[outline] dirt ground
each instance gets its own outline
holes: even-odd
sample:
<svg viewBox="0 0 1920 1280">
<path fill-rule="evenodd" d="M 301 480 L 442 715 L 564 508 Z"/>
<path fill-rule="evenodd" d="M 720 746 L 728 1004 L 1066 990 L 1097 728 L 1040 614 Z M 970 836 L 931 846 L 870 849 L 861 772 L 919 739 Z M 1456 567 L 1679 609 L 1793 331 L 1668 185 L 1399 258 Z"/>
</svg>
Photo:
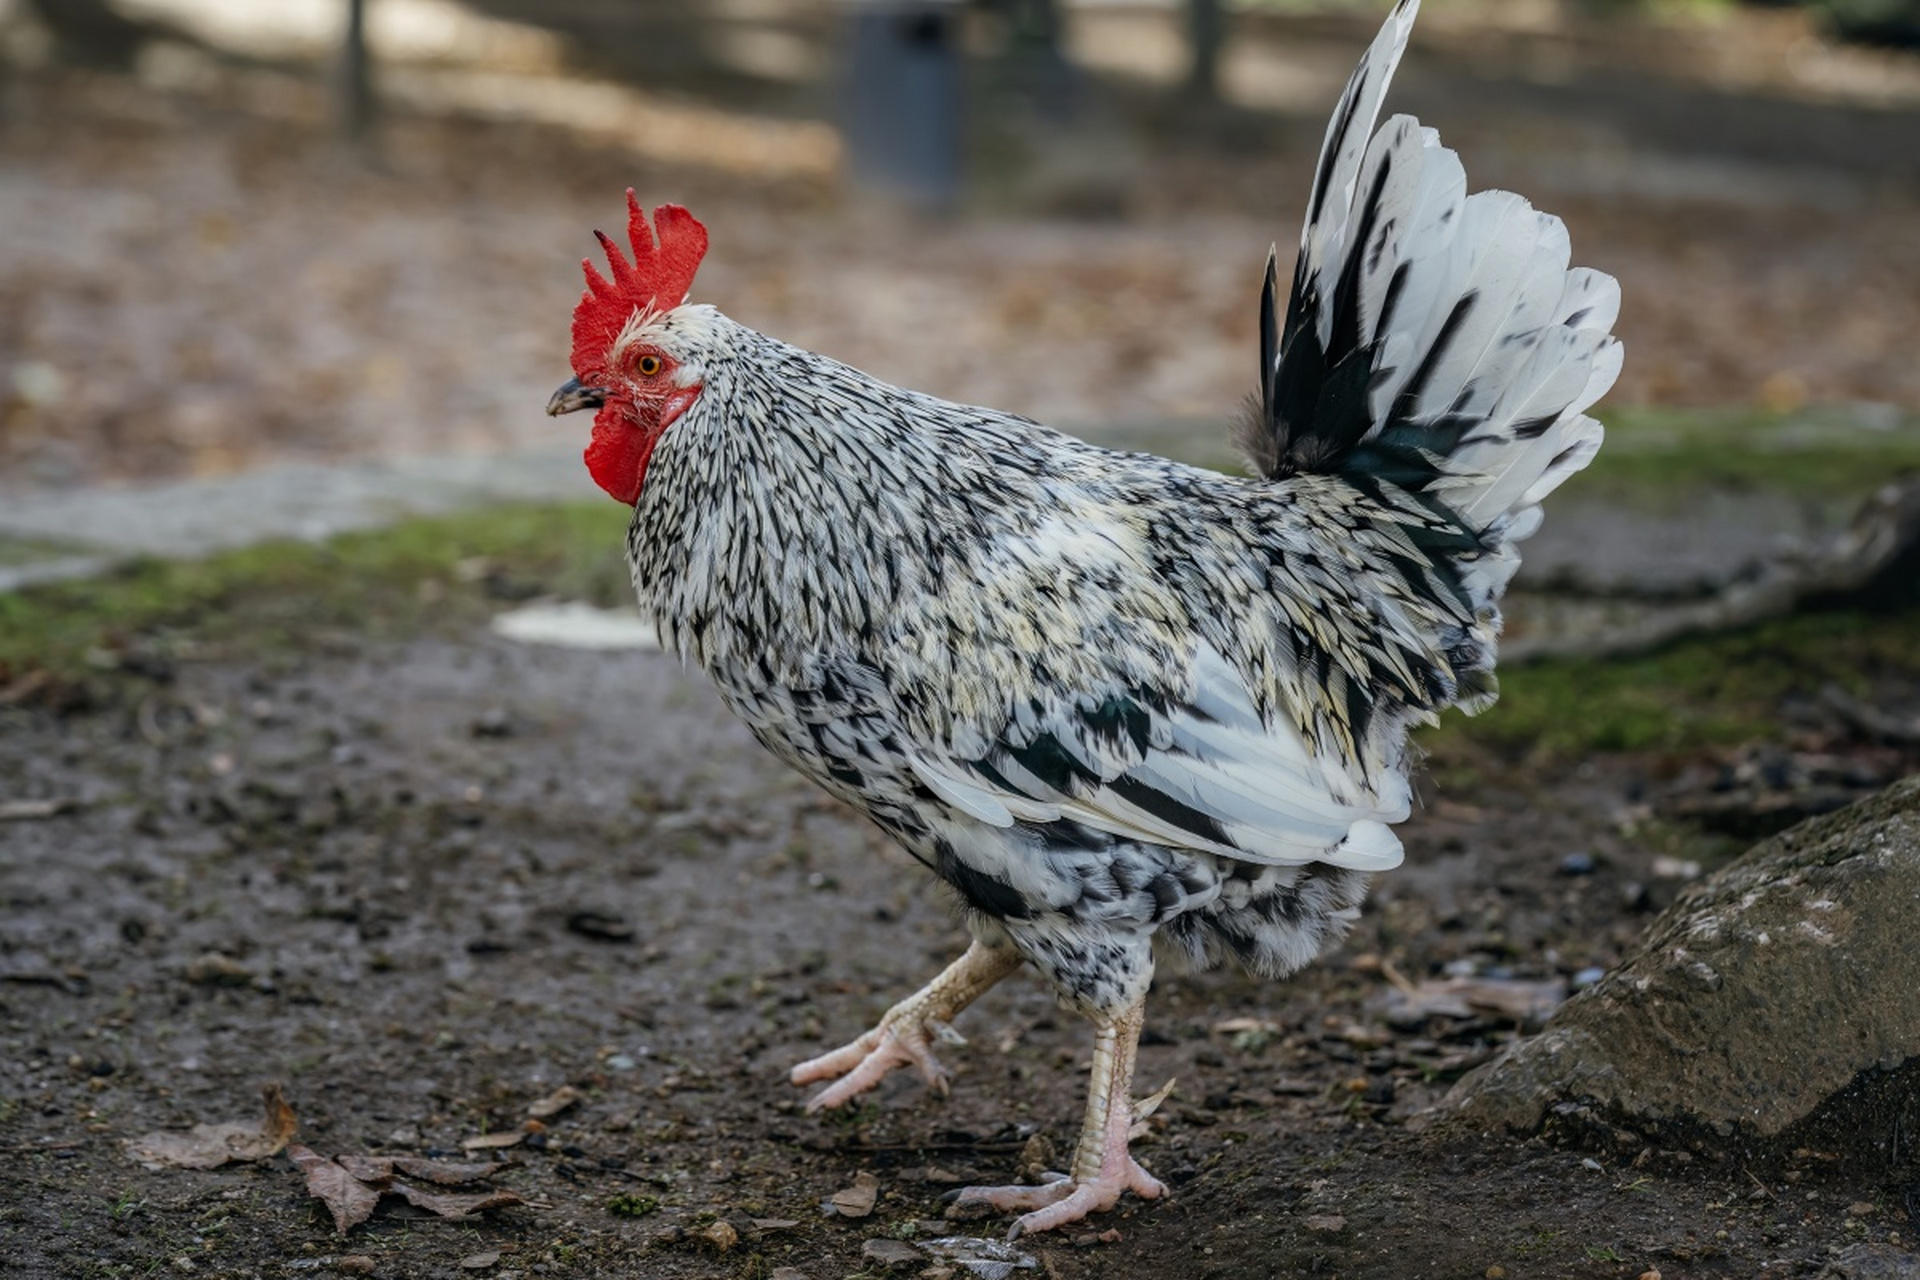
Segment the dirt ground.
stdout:
<svg viewBox="0 0 1920 1280">
<path fill-rule="evenodd" d="M 814 1280 L 887 1271 L 861 1253 L 875 1238 L 924 1242 L 983 1229 L 941 1222 L 940 1194 L 963 1182 L 1008 1179 L 1034 1137 L 1064 1145 L 1078 1116 L 1090 1038 L 1037 984 L 1017 976 L 964 1016 L 949 1100 L 899 1076 L 847 1116 L 807 1117 L 783 1073 L 793 1062 L 851 1037 L 965 944 L 942 893 L 862 821 L 784 774 L 672 659 L 522 648 L 494 638 L 372 642 L 330 633 L 294 654 L 230 652 L 128 665 L 93 710 L 0 707 L 0 771 L 10 794 L 72 801 L 58 815 L 6 824 L 0 874 L 0 1254 L 7 1274 L 44 1278 L 180 1273 L 241 1277 L 307 1274 L 765 1277 L 788 1265 Z M 1668 797 L 1727 789 L 1738 753 L 1717 760 L 1618 755 L 1575 769 L 1456 758 L 1406 829 L 1408 866 L 1382 880 L 1354 937 L 1325 963 L 1281 985 L 1220 973 L 1157 980 L 1139 1088 L 1179 1081 L 1139 1153 L 1174 1195 L 1022 1246 L 1047 1275 L 1452 1277 L 1824 1275 L 1838 1254 L 1917 1238 L 1901 1186 L 1818 1153 L 1748 1167 L 1628 1134 L 1613 1150 L 1578 1151 L 1500 1136 L 1435 1140 L 1421 1113 L 1516 1030 L 1500 1018 L 1395 1015 L 1384 971 L 1560 980 L 1614 960 L 1680 885 L 1662 854 L 1737 847 L 1662 839 L 1649 817 Z M 525 1126 L 530 1106 L 570 1084 L 582 1097 L 518 1146 L 479 1154 L 527 1204 L 456 1223 L 389 1207 L 341 1240 L 284 1159 L 211 1171 L 141 1170 L 121 1143 L 155 1129 L 253 1117 L 266 1080 L 283 1082 L 306 1144 L 323 1154 L 460 1155 L 464 1141 Z M 1869 788 L 1920 763 L 1828 732 L 1825 760 L 1852 759 L 1851 783 Z M 877 1209 L 856 1221 L 820 1207 L 865 1170 L 879 1178 Z M 740 1238 L 723 1252 L 706 1237 L 719 1220 Z"/>
</svg>

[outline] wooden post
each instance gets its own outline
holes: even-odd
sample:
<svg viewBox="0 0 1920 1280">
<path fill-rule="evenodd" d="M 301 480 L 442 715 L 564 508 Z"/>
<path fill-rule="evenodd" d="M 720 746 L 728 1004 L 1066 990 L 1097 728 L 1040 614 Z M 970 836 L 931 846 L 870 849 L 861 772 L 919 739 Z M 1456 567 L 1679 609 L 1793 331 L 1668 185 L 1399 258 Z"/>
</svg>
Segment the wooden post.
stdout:
<svg viewBox="0 0 1920 1280">
<path fill-rule="evenodd" d="M 1210 99 L 1218 97 L 1218 77 L 1220 56 L 1225 37 L 1225 24 L 1221 0 L 1188 0 L 1188 29 L 1191 57 L 1187 88 L 1193 96 Z"/>
<path fill-rule="evenodd" d="M 366 148 L 371 138 L 375 112 L 371 62 L 365 31 L 366 0 L 347 0 L 347 20 L 340 57 L 337 80 L 337 114 L 340 128 L 345 139 L 356 148 Z"/>
</svg>

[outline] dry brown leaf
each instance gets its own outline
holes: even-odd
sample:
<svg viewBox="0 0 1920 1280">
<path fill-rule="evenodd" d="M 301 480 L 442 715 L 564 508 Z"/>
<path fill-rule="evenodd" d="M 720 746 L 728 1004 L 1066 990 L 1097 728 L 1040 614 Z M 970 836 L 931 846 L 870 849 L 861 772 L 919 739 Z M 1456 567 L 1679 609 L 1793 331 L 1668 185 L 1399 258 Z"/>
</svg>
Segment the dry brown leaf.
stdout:
<svg viewBox="0 0 1920 1280">
<path fill-rule="evenodd" d="M 371 1215 L 381 1196 L 382 1191 L 359 1180 L 340 1164 L 320 1156 L 304 1146 L 296 1144 L 287 1149 L 288 1156 L 306 1176 L 309 1192 L 324 1203 L 332 1214 L 338 1232 L 342 1234 Z"/>
<path fill-rule="evenodd" d="M 484 1210 L 519 1205 L 525 1203 L 518 1195 L 508 1190 L 496 1188 L 477 1193 L 453 1193 L 420 1187 L 396 1178 L 389 1189 L 416 1206 L 442 1217 L 461 1218 Z"/>
<path fill-rule="evenodd" d="M 831 1198 L 831 1203 L 838 1215 L 855 1219 L 867 1217 L 874 1211 L 880 1181 L 871 1172 L 861 1171 L 855 1175 L 853 1186 L 837 1191 Z"/>
<path fill-rule="evenodd" d="M 467 1184 L 485 1179 L 503 1166 L 495 1164 L 465 1164 L 406 1157 L 384 1157 L 348 1154 L 327 1160 L 301 1145 L 288 1148 L 288 1155 L 307 1176 L 309 1192 L 323 1201 L 334 1216 L 337 1229 L 343 1232 L 369 1217 L 383 1194 L 396 1194 L 420 1208 L 442 1217 L 461 1218 L 483 1210 L 525 1203 L 511 1191 L 490 1188 L 478 1193 L 450 1193 L 416 1185 L 395 1176 L 397 1171 L 439 1186 Z"/>
<path fill-rule="evenodd" d="M 507 1166 L 496 1163 L 461 1163 L 413 1157 L 394 1157 L 390 1162 L 394 1172 L 441 1185 L 460 1185 L 485 1179 Z"/>
<path fill-rule="evenodd" d="M 529 1116 L 544 1120 L 560 1113 L 577 1104 L 583 1096 L 579 1090 L 573 1086 L 567 1084 L 549 1095 L 530 1104 L 527 1110 Z"/>
<path fill-rule="evenodd" d="M 384 1183 L 391 1179 L 394 1171 L 394 1162 L 391 1158 L 349 1154 L 341 1154 L 332 1159 L 357 1180 L 373 1184 Z"/>
<path fill-rule="evenodd" d="M 272 1081 L 263 1088 L 264 1118 L 258 1122 L 231 1122 L 197 1125 L 186 1133 L 162 1131 L 127 1140 L 124 1145 L 130 1156 L 150 1170 L 169 1168 L 212 1169 L 230 1162 L 252 1162 L 270 1157 L 283 1150 L 299 1128 L 297 1120 L 278 1083 Z"/>
</svg>

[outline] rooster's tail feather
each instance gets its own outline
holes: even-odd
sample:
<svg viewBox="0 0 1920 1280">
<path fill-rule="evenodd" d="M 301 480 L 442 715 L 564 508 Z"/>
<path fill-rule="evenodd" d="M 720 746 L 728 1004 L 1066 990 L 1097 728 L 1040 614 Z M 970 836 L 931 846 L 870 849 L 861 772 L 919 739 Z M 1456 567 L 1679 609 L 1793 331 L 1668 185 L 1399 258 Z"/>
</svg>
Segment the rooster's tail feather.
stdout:
<svg viewBox="0 0 1920 1280">
<path fill-rule="evenodd" d="M 1511 544 L 1538 528 L 1540 500 L 1589 461 L 1601 442 L 1601 425 L 1583 413 L 1617 377 L 1623 350 L 1610 332 L 1620 304 L 1617 282 L 1598 271 L 1569 268 L 1570 243 L 1563 223 L 1509 192 L 1468 194 L 1459 158 L 1410 116 L 1394 116 L 1375 134 L 1372 128 L 1418 4 L 1402 0 L 1355 71 L 1334 116 L 1321 154 L 1283 327 L 1276 329 L 1277 279 L 1271 259 L 1262 306 L 1262 387 L 1241 439 L 1263 476 L 1332 473 L 1429 527 L 1482 654 L 1462 666 L 1489 669 L 1497 601 L 1519 560 Z M 1461 692 L 1470 696 L 1480 682 L 1464 678 Z"/>
</svg>

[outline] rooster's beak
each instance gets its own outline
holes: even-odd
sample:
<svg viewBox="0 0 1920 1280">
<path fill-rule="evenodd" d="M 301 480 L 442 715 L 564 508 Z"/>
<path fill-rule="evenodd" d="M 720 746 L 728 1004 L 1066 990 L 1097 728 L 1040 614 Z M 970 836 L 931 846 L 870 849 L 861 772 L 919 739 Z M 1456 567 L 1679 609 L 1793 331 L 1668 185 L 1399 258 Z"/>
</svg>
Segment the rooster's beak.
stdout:
<svg viewBox="0 0 1920 1280">
<path fill-rule="evenodd" d="M 571 378 L 554 392 L 545 410 L 550 417 L 583 409 L 598 409 L 604 404 L 607 393 L 605 388 L 583 386 L 577 377 Z"/>
</svg>

